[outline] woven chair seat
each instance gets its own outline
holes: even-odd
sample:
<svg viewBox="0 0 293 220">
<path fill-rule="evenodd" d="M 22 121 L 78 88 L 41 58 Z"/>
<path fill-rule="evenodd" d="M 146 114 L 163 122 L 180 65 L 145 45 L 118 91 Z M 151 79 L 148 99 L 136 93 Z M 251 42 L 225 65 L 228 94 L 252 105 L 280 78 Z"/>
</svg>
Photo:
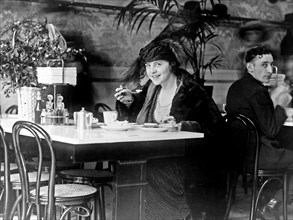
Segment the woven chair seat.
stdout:
<svg viewBox="0 0 293 220">
<path fill-rule="evenodd" d="M 56 161 L 56 170 L 60 170 L 76 167 L 76 165 L 75 165 L 70 162 Z M 32 161 L 27 161 L 26 164 L 30 167 L 36 169 L 37 169 L 38 163 L 37 159 Z M 44 161 L 43 162 L 43 170 L 46 171 L 50 170 L 51 164 L 51 162 L 46 160 Z"/>
<path fill-rule="evenodd" d="M 275 169 L 277 170 L 269 169 L 259 169 L 258 172 L 259 175 L 266 176 L 266 175 L 271 176 L 283 176 L 284 172 L 286 172 L 289 170 L 287 169 Z"/>
<path fill-rule="evenodd" d="M 86 169 L 69 169 L 71 170 L 66 170 L 60 171 L 60 175 L 61 177 L 66 179 L 70 179 L 75 182 L 90 182 L 94 183 L 107 182 L 111 182 L 113 179 L 113 173 L 109 171 L 102 170 Z"/>
<path fill-rule="evenodd" d="M 19 173 L 15 173 L 17 174 L 11 174 L 10 177 L 12 184 L 19 183 L 20 183 L 20 178 Z M 37 176 L 37 172 L 29 172 L 28 175 L 29 181 L 34 184 L 36 181 Z M 41 182 L 47 182 L 49 179 L 49 174 L 47 173 L 42 173 L 41 178 Z M 3 178 L 5 177 L 1 177 L 1 180 L 5 179 Z"/>
<path fill-rule="evenodd" d="M 66 201 L 70 202 L 72 206 L 72 202 L 77 203 L 75 205 L 79 204 L 83 204 L 86 199 L 93 196 L 97 191 L 98 190 L 94 187 L 88 186 L 89 185 L 75 184 L 56 184 L 55 187 L 55 192 L 54 196 L 56 200 L 56 204 L 58 204 L 58 202 L 63 203 L 61 204 L 66 205 Z M 48 186 L 44 186 L 40 188 L 40 201 L 44 204 L 46 204 L 48 199 Z M 34 189 L 30 191 L 31 196 L 34 197 L 35 195 L 35 191 Z"/>
<path fill-rule="evenodd" d="M 21 189 L 21 185 L 19 173 L 14 173 L 16 174 L 11 174 L 10 177 L 13 189 L 17 190 Z M 34 186 L 36 184 L 37 172 L 29 172 L 28 175 L 30 186 Z M 41 182 L 43 185 L 49 181 L 49 174 L 47 173 L 42 173 L 41 178 Z M 4 177 L 1 177 L 1 181 L 4 181 Z"/>
<path fill-rule="evenodd" d="M 104 186 L 108 186 L 112 189 L 111 185 L 109 183 L 113 181 L 113 173 L 109 171 L 104 170 L 84 169 L 69 169 L 71 170 L 66 170 L 60 171 L 59 175 L 62 180 L 65 180 L 65 182 L 82 184 L 86 184 L 97 187 L 98 193 L 99 209 L 98 207 L 99 213 L 99 219 L 102 220 L 106 220 L 105 209 L 104 188 Z"/>
</svg>

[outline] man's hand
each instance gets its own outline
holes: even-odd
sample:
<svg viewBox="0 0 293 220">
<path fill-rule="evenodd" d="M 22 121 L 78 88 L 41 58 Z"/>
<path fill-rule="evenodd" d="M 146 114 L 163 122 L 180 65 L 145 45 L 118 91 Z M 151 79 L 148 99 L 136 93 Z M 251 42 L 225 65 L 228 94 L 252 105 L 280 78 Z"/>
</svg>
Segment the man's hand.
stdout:
<svg viewBox="0 0 293 220">
<path fill-rule="evenodd" d="M 278 105 L 282 106 L 283 107 L 287 107 L 290 102 L 291 102 L 292 98 L 292 96 L 290 94 L 290 87 L 284 83 L 279 85 L 276 88 L 271 91 L 270 95 L 275 107 Z"/>
</svg>

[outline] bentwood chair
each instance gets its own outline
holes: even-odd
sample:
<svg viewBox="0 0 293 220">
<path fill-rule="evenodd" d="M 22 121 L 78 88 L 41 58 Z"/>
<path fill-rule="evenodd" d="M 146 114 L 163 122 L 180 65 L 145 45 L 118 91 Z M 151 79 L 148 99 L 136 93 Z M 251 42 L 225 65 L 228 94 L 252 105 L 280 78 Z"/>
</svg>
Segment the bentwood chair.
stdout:
<svg viewBox="0 0 293 220">
<path fill-rule="evenodd" d="M 113 172 L 111 172 L 112 162 L 108 162 L 109 169 L 105 170 L 103 169 L 102 162 L 97 162 L 96 169 L 73 169 L 61 170 L 58 174 L 59 178 L 66 183 L 76 183 L 87 184 L 93 186 L 97 188 L 98 192 L 96 200 L 98 201 L 98 214 L 99 220 L 106 220 L 105 207 L 105 200 L 104 191 L 105 185 L 112 189 L 111 184 L 113 181 Z M 95 106 L 94 116 L 98 118 L 99 122 L 103 122 L 103 111 L 111 111 L 112 109 L 107 105 L 103 103 L 97 103 Z"/>
<path fill-rule="evenodd" d="M 0 200 L 3 204 L 3 219 L 8 219 L 9 207 L 10 209 L 9 204 L 11 196 L 10 193 L 10 171 L 17 170 L 17 166 L 15 169 L 15 163 L 13 166 L 12 162 L 10 165 L 9 156 L 9 149 L 7 144 L 5 140 L 5 134 L 3 129 L 0 124 L 0 145 L 3 155 L 1 155 L 1 157 L 3 156 L 3 163 L 1 163 L 1 170 L 0 174 L 1 180 L 1 187 L 3 187 L 1 191 Z M 4 195 L 4 200 L 3 198 Z"/>
<path fill-rule="evenodd" d="M 287 220 L 287 184 L 288 186 L 287 177 L 288 169 L 260 169 L 259 165 L 260 143 L 258 131 L 254 123 L 246 116 L 239 114 L 229 114 L 225 116 L 227 132 L 229 140 L 230 154 L 233 157 L 232 168 L 229 173 L 227 204 L 225 219 L 226 220 L 228 219 L 236 189 L 238 177 L 241 174 L 243 178 L 250 174 L 252 178 L 252 189 L 250 209 L 250 220 L 255 220 L 256 218 L 257 206 L 261 195 L 267 185 L 272 181 L 278 181 L 282 184 L 283 196 L 283 219 Z"/>
<path fill-rule="evenodd" d="M 96 198 L 97 203 L 95 204 L 99 207 L 96 208 L 97 212 L 95 217 L 100 219 L 98 220 L 106 220 L 105 205 L 105 199 L 104 190 L 105 186 L 108 186 L 111 190 L 112 188 L 111 184 L 113 181 L 113 173 L 107 170 L 84 169 L 83 169 L 68 169 L 70 170 L 65 170 L 61 171 L 58 175 L 62 181 L 66 183 L 70 183 L 85 184 L 95 187 L 98 191 L 98 195 L 97 193 Z"/>
<path fill-rule="evenodd" d="M 41 127 L 33 122 L 25 121 L 18 121 L 13 125 L 12 134 L 13 144 L 16 156 L 16 161 L 19 168 L 20 188 L 20 194 L 16 199 L 11 211 L 8 219 L 12 219 L 15 211 L 18 204 L 21 204 L 20 215 L 20 219 L 23 220 L 29 219 L 34 207 L 36 209 L 37 219 L 51 220 L 56 218 L 56 206 L 60 206 L 65 210 L 59 219 L 64 219 L 68 212 L 74 212 L 80 215 L 87 216 L 91 215 L 91 210 L 88 206 L 89 203 L 93 203 L 95 196 L 97 192 L 96 188 L 87 185 L 75 184 L 55 184 L 56 172 L 56 159 L 50 135 Z M 38 164 L 36 172 L 35 182 L 30 181 L 29 170 L 26 161 L 26 154 L 23 153 L 29 149 L 24 149 L 20 142 L 22 134 L 29 135 L 34 142 L 37 148 L 35 153 L 38 158 Z M 50 169 L 46 172 L 43 171 L 44 154 L 45 155 L 50 157 Z M 43 180 L 48 178 L 48 182 Z M 45 206 L 44 210 L 41 206 Z"/>
<path fill-rule="evenodd" d="M 5 110 L 5 114 L 14 114 L 12 113 L 17 114 L 18 114 L 18 105 L 12 105 Z"/>
<path fill-rule="evenodd" d="M 99 122 L 104 122 L 103 115 L 103 111 L 112 111 L 112 110 L 107 104 L 103 103 L 96 103 L 94 109 L 94 117 L 98 118 Z"/>
<path fill-rule="evenodd" d="M 17 197 L 17 199 L 20 195 L 21 187 L 21 183 L 18 171 L 18 167 L 16 163 L 11 163 L 11 161 L 15 161 L 15 154 L 13 149 L 13 153 L 11 149 L 8 149 L 9 153 L 9 157 L 10 171 L 10 179 L 11 189 L 14 193 L 10 194 L 12 198 Z M 29 154 L 24 157 L 27 158 L 26 163 L 27 168 L 29 172 L 28 173 L 30 183 L 30 187 L 34 187 L 35 184 L 36 186 L 37 173 L 36 171 L 38 167 L 38 158 L 36 157 L 30 158 Z M 42 171 L 45 171 L 42 176 L 41 179 L 42 184 L 47 184 L 49 179 L 48 170 L 50 170 L 50 165 L 51 161 L 44 158 L 42 166 Z M 69 167 L 77 167 L 65 162 L 59 162 L 59 160 L 56 164 L 56 170 L 61 169 L 65 169 Z M 21 145 L 27 145 L 27 147 L 32 148 L 34 147 L 32 143 L 27 143 L 27 140 L 21 142 Z M 17 211 L 18 218 L 21 219 L 20 212 L 21 211 Z M 20 203 L 18 203 L 17 206 L 17 210 L 21 209 Z M 4 170 L 4 168 L 2 169 L 3 164 L 1 164 L 1 170 Z M 1 180 L 3 183 L 4 179 L 2 176 Z M 12 201 L 11 199 L 10 202 Z"/>
</svg>

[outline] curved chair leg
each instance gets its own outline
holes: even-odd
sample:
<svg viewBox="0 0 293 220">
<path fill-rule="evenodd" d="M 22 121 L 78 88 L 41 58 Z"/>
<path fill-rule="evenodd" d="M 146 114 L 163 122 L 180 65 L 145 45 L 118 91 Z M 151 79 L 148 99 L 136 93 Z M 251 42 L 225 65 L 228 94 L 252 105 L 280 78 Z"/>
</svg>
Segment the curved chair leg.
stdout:
<svg viewBox="0 0 293 220">
<path fill-rule="evenodd" d="M 257 188 L 257 180 L 254 180 L 253 183 L 252 191 L 251 202 L 250 213 L 250 217 L 249 219 L 251 220 L 255 220 L 256 218 L 255 214 L 256 210 L 256 204 Z"/>
<path fill-rule="evenodd" d="M 98 219 L 101 220 L 106 220 L 105 205 L 105 187 L 109 187 L 112 191 L 112 186 L 110 184 L 106 183 L 95 187 L 98 188 L 98 194 L 97 192 L 96 197 L 94 203 L 94 214 L 93 216 L 95 217 L 94 220 Z"/>
<path fill-rule="evenodd" d="M 16 198 L 12 207 L 9 214 L 8 218 L 9 220 L 13 219 L 14 214 L 17 209 L 18 206 L 22 199 L 22 195 L 21 195 L 17 197 Z M 19 212 L 18 216 L 20 214 Z"/>
<path fill-rule="evenodd" d="M 228 220 L 231 209 L 232 204 L 234 199 L 235 199 L 235 193 L 237 185 L 238 177 L 238 175 L 234 173 L 235 174 L 231 174 L 230 172 L 228 180 L 228 190 L 227 195 L 228 193 L 227 200 L 227 205 L 225 214 L 224 219 L 224 220 Z"/>
<path fill-rule="evenodd" d="M 26 215 L 27 219 L 30 219 L 32 210 L 33 208 L 33 204 L 30 204 L 27 211 Z"/>
<path fill-rule="evenodd" d="M 41 215 L 42 217 L 41 213 L 41 209 L 40 205 L 36 205 L 37 214 L 37 218 L 40 219 L 41 219 Z"/>
<path fill-rule="evenodd" d="M 99 187 L 99 189 L 98 193 L 99 193 L 98 197 L 99 209 L 100 207 L 99 212 L 99 220 L 106 220 L 105 213 L 105 205 L 104 190 L 104 186 L 103 186 Z"/>
<path fill-rule="evenodd" d="M 260 196 L 263 191 L 264 187 L 270 182 L 273 180 L 276 180 L 280 182 L 285 187 L 284 183 L 285 183 L 286 179 L 285 175 L 284 173 L 283 180 L 281 178 L 277 177 L 272 177 L 267 179 L 261 186 L 258 192 L 256 192 L 256 188 L 254 189 L 253 190 L 251 206 L 250 219 L 251 220 L 255 220 L 256 218 L 256 213 L 257 205 L 259 201 Z M 287 186 L 285 191 L 285 189 L 284 187 L 283 189 L 283 193 L 284 199 L 285 200 L 287 200 L 287 195 L 285 195 L 287 191 Z M 284 217 L 287 216 L 287 207 L 288 206 L 284 207 Z M 256 181 L 255 181 L 253 182 L 258 182 Z M 285 211 L 286 208 L 286 213 Z"/>
<path fill-rule="evenodd" d="M 19 202 L 17 205 L 17 211 L 18 219 L 21 219 L 21 205 Z M 20 193 L 19 190 L 15 190 L 16 196 L 17 198 L 20 197 Z"/>
<path fill-rule="evenodd" d="M 66 208 L 64 212 L 62 214 L 60 218 L 60 220 L 64 220 L 66 215 L 67 215 L 67 213 L 71 211 L 72 207 L 67 207 L 69 208 Z M 64 208 L 64 207 L 63 206 L 63 208 Z"/>
<path fill-rule="evenodd" d="M 287 178 L 288 178 L 287 172 L 285 172 L 283 178 L 283 220 L 288 220 L 287 211 L 287 194 L 288 188 L 287 190 L 288 185 L 287 180 L 288 182 Z"/>
<path fill-rule="evenodd" d="M 66 210 L 62 213 L 62 214 L 60 218 L 60 220 L 63 220 L 66 216 L 68 214 L 71 212 L 76 214 L 78 216 L 85 217 L 89 217 L 91 214 L 92 213 L 90 209 L 84 206 L 68 206 L 70 207 L 63 206 L 62 208 Z"/>
<path fill-rule="evenodd" d="M 97 219 L 102 220 L 106 220 L 105 209 L 105 205 L 104 190 L 104 186 L 102 185 L 98 187 L 98 191 L 95 198 L 94 205 L 94 215 L 93 215 L 95 220 Z"/>
<path fill-rule="evenodd" d="M 225 213 L 224 220 L 228 220 L 231 209 L 232 203 L 233 197 L 232 199 L 233 195 L 233 191 L 234 190 L 230 189 L 228 194 L 228 198 L 226 211 Z"/>
</svg>

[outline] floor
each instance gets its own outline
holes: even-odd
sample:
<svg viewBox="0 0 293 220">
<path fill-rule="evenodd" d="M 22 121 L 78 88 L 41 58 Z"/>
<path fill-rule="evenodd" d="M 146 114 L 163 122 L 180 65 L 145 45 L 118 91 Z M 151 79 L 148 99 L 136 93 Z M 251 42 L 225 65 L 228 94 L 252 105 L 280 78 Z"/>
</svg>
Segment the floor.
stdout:
<svg viewBox="0 0 293 220">
<path fill-rule="evenodd" d="M 244 192 L 243 188 L 239 185 L 237 188 L 236 199 L 232 207 L 229 218 L 231 220 L 248 220 L 249 218 L 250 195 L 251 194 L 245 195 Z M 105 199 L 106 205 L 106 220 L 112 220 L 112 208 L 113 194 L 110 189 L 109 190 L 107 186 L 105 190 L 106 201 Z M 288 206 L 288 211 L 289 213 L 288 220 L 293 220 L 293 205 L 289 205 L 291 206 Z M 31 218 L 32 220 L 36 219 L 35 216 Z M 162 220 L 171 220 L 169 219 L 159 219 Z M 74 216 L 72 219 L 76 219 Z M 282 220 L 282 219 L 283 218 L 279 219 Z M 18 218 L 13 218 L 16 219 Z"/>
<path fill-rule="evenodd" d="M 239 185 L 237 188 L 236 199 L 234 203 L 233 204 L 232 209 L 230 213 L 229 219 L 232 220 L 248 220 L 249 218 L 250 198 L 250 194 L 246 195 L 245 196 L 243 188 Z M 110 190 L 106 190 L 106 219 L 108 220 L 112 220 L 112 203 L 113 195 L 111 191 Z M 291 206 L 288 206 L 288 211 L 289 213 L 288 220 L 293 220 L 293 205 L 289 205 Z M 170 220 L 168 219 L 159 219 L 162 220 Z"/>
</svg>

